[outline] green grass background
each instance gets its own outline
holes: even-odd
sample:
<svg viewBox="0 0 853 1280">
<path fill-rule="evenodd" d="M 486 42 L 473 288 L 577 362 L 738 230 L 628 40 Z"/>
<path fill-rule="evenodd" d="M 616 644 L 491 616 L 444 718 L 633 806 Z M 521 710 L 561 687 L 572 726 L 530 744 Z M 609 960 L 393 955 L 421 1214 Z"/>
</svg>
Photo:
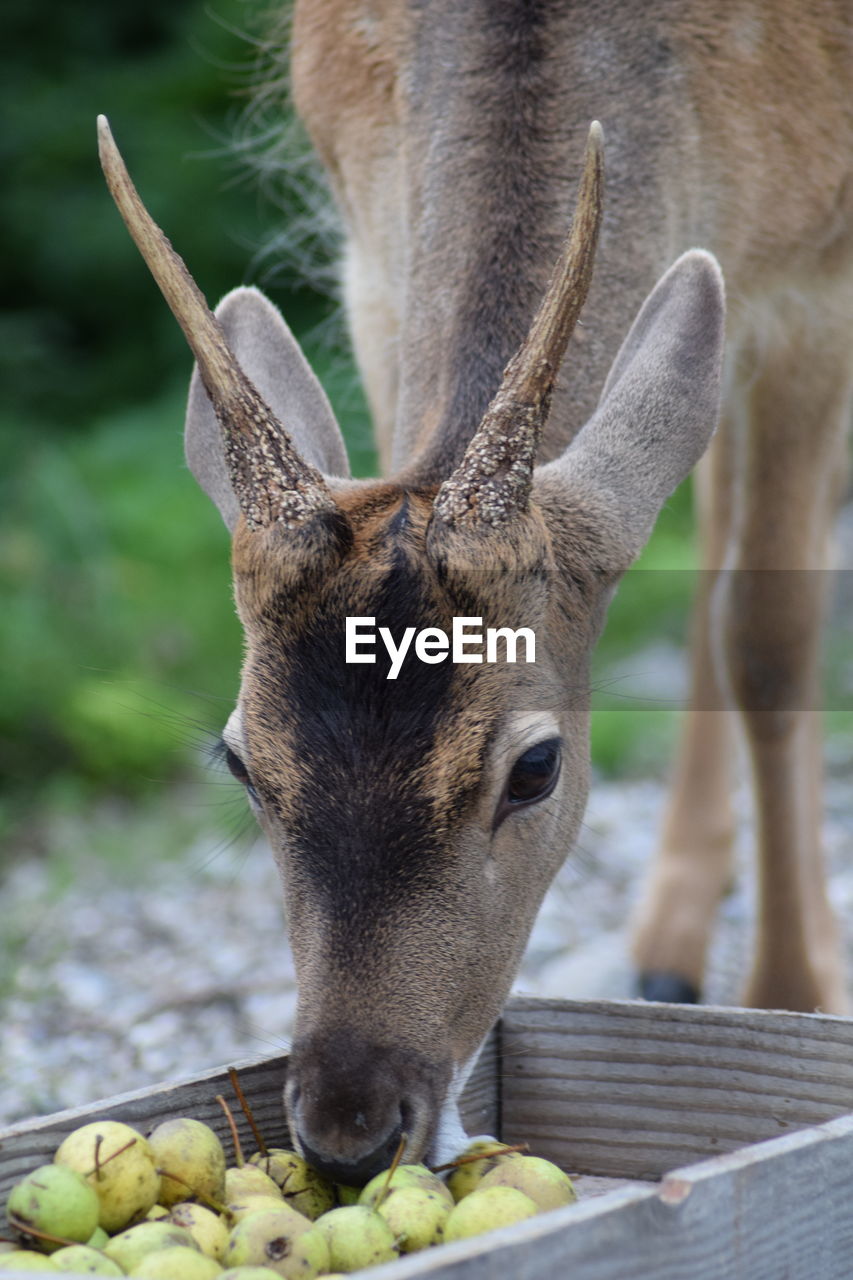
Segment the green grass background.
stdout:
<svg viewBox="0 0 853 1280">
<path fill-rule="evenodd" d="M 70 832 L 120 859 L 137 847 L 147 857 L 178 852 L 190 837 L 181 781 L 204 770 L 204 745 L 225 720 L 236 692 L 241 643 L 230 594 L 227 537 L 217 514 L 185 469 L 180 438 L 190 359 L 182 338 L 129 239 L 104 188 L 96 158 L 95 116 L 106 112 L 144 198 L 212 300 L 239 282 L 260 282 L 285 311 L 331 395 L 361 475 L 371 473 L 367 415 L 343 341 L 330 341 L 335 301 L 306 286 L 296 263 L 265 280 L 261 248 L 279 227 L 302 212 L 295 197 L 281 209 L 265 197 L 225 145 L 242 113 L 254 52 L 245 34 L 263 26 L 255 0 L 148 0 L 145 6 L 94 0 L 44 10 L 23 0 L 5 0 L 7 31 L 0 88 L 4 184 L 0 204 L 0 384 L 4 389 L 0 423 L 0 835 L 6 859 L 36 850 L 55 854 Z M 680 644 L 685 630 L 687 574 L 658 574 L 624 585 L 600 649 L 598 670 L 664 635 Z M 616 706 L 595 717 L 593 754 L 598 768 L 610 774 L 664 769 L 676 719 L 671 709 L 645 710 Z M 643 561 L 645 568 L 691 568 L 695 556 L 689 493 L 685 488 L 669 503 Z M 198 823 L 216 822 L 216 814 L 200 813 Z"/>
</svg>

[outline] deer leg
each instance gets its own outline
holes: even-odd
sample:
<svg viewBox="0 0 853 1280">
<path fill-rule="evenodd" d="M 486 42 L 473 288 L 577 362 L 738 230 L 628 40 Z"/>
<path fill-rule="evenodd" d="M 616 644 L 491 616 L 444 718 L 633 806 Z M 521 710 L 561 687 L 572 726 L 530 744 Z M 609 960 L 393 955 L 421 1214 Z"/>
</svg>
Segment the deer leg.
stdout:
<svg viewBox="0 0 853 1280">
<path fill-rule="evenodd" d="M 702 564 L 692 622 L 690 699 L 678 750 L 672 789 L 658 851 L 633 923 L 633 955 L 638 972 L 640 993 L 647 999 L 693 1002 L 699 998 L 707 949 L 719 901 L 730 878 L 734 825 L 730 795 L 730 768 L 733 728 L 719 684 L 712 651 L 711 611 L 715 582 L 725 554 L 730 522 L 730 427 L 724 422 L 696 473 L 695 495 L 702 550 Z"/>
<path fill-rule="evenodd" d="M 720 583 L 724 645 L 731 688 L 741 716 L 752 767 L 756 813 L 758 894 L 755 959 L 744 1002 L 754 1006 L 842 1012 L 846 1003 L 838 927 L 828 900 L 821 845 L 821 725 L 818 665 L 826 585 L 826 551 L 838 484 L 840 446 L 850 409 L 849 357 L 834 334 L 818 333 L 804 326 L 791 341 L 775 345 L 749 390 L 750 429 L 743 443 L 743 484 L 733 558 Z"/>
</svg>

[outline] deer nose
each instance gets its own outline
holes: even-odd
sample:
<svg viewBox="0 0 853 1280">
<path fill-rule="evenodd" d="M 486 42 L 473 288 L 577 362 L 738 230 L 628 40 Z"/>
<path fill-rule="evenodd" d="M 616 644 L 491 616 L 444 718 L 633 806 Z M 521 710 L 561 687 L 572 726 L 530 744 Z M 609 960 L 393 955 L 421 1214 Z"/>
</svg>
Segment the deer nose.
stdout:
<svg viewBox="0 0 853 1280">
<path fill-rule="evenodd" d="M 409 1137 L 406 1118 L 411 1112 L 396 1090 L 383 1096 L 374 1089 L 360 1096 L 353 1090 L 327 1089 L 303 1091 L 295 1079 L 288 1091 L 288 1105 L 292 1133 L 303 1156 L 316 1170 L 333 1181 L 353 1186 L 362 1185 L 391 1164 L 404 1133 Z"/>
<path fill-rule="evenodd" d="M 401 1122 L 370 1151 L 353 1160 L 330 1157 L 315 1149 L 302 1133 L 298 1133 L 298 1140 L 303 1156 L 311 1166 L 331 1181 L 349 1186 L 361 1186 L 377 1174 L 389 1168 L 398 1148 L 403 1130 Z"/>
<path fill-rule="evenodd" d="M 401 1136 L 412 1127 L 406 1124 L 409 1109 L 394 1081 L 381 1081 L 387 1087 L 381 1088 L 376 1080 L 366 1080 L 362 1074 L 361 1080 L 312 1081 L 304 1089 L 294 1077 L 289 1083 L 287 1102 L 292 1135 L 304 1158 L 317 1170 L 333 1181 L 354 1186 L 361 1185 L 390 1165 L 400 1143 Z"/>
<path fill-rule="evenodd" d="M 389 1166 L 404 1135 L 406 1162 L 418 1161 L 428 1145 L 445 1093 L 450 1072 L 447 1064 L 432 1061 L 416 1050 L 377 1043 L 345 1025 L 297 1037 L 293 1046 L 288 1066 L 285 1102 L 290 1133 L 305 1158 L 328 1177 L 346 1185 L 360 1185 Z"/>
</svg>

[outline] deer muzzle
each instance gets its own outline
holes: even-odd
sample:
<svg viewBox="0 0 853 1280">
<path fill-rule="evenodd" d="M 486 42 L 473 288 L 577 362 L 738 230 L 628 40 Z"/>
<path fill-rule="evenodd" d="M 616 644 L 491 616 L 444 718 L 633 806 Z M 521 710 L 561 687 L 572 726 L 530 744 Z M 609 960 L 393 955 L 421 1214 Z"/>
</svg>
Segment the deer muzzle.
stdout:
<svg viewBox="0 0 853 1280">
<path fill-rule="evenodd" d="M 450 1063 L 433 1060 L 416 1050 L 372 1042 L 350 1026 L 342 1026 L 296 1039 L 290 1058 L 285 1098 L 293 1142 L 312 1165 L 332 1180 L 349 1185 L 361 1185 L 390 1165 L 401 1139 L 405 1138 L 404 1161 L 419 1161 L 429 1144 L 451 1074 Z"/>
</svg>

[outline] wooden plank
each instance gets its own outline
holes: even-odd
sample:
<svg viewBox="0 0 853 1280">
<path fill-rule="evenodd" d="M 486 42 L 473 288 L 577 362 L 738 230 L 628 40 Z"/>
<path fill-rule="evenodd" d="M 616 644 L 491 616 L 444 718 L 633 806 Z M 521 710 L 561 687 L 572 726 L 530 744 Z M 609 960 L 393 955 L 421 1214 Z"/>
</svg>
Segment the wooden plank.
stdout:
<svg viewBox="0 0 853 1280">
<path fill-rule="evenodd" d="M 848 1280 L 853 1270 L 853 1214 L 850 1209 L 853 1156 L 853 1116 L 846 1116 L 817 1128 L 802 1131 L 671 1173 L 659 1187 L 635 1185 L 477 1238 L 409 1257 L 383 1267 L 381 1280 L 492 1280 L 496 1276 L 527 1280 L 563 1275 L 575 1280 L 769 1280 L 809 1276 L 825 1280 Z"/>
<path fill-rule="evenodd" d="M 486 1039 L 459 1102 L 460 1115 L 467 1134 L 499 1134 L 500 1128 L 501 1026 L 499 1022 Z"/>
<path fill-rule="evenodd" d="M 598 1175 L 653 1179 L 675 1167 L 761 1141 L 853 1111 L 853 1020 L 831 1016 L 654 1004 L 637 1001 L 604 1002 L 515 999 L 508 1003 L 502 1023 L 502 1137 L 507 1141 L 529 1141 L 534 1150 L 566 1168 Z"/>
<path fill-rule="evenodd" d="M 73 1129 L 95 1119 L 118 1119 L 148 1133 L 158 1122 L 176 1115 L 188 1115 L 207 1123 L 221 1136 L 229 1156 L 232 1149 L 230 1133 L 216 1095 L 224 1095 L 232 1109 L 246 1155 L 257 1146 L 232 1090 L 227 1068 L 218 1068 L 201 1074 L 186 1082 L 157 1086 L 124 1094 L 32 1121 L 23 1122 L 0 1132 L 0 1210 L 12 1185 L 35 1166 L 50 1161 L 61 1140 Z M 239 1079 L 267 1145 L 288 1145 L 289 1139 L 283 1108 L 283 1092 L 287 1066 L 286 1054 L 237 1064 Z M 498 1062 L 497 1039 L 495 1032 L 487 1039 L 460 1103 L 463 1119 L 472 1132 L 497 1132 L 498 1122 Z"/>
</svg>

